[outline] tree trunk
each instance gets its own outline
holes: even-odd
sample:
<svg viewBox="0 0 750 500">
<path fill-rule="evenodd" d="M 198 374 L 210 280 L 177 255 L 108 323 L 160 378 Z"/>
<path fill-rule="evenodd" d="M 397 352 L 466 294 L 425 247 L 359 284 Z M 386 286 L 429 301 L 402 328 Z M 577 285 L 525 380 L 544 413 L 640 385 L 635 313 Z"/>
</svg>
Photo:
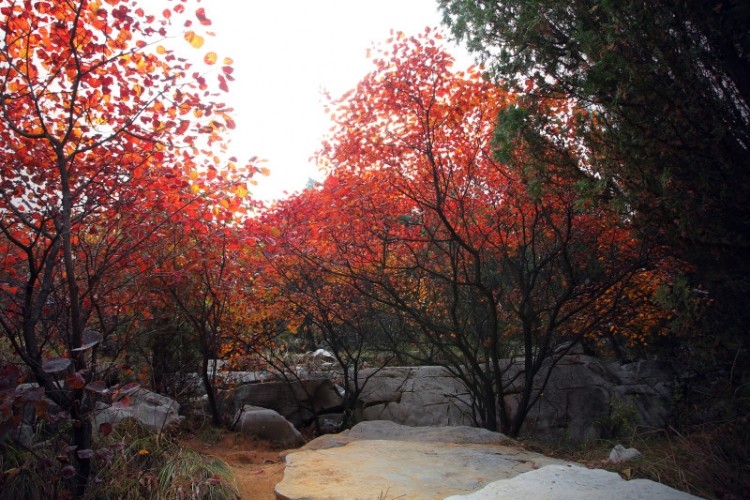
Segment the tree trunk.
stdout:
<svg viewBox="0 0 750 500">
<path fill-rule="evenodd" d="M 212 425 L 218 428 L 221 424 L 221 420 L 215 391 L 213 383 L 209 374 L 209 357 L 205 354 L 203 355 L 201 374 L 206 392 L 212 419 Z"/>
</svg>

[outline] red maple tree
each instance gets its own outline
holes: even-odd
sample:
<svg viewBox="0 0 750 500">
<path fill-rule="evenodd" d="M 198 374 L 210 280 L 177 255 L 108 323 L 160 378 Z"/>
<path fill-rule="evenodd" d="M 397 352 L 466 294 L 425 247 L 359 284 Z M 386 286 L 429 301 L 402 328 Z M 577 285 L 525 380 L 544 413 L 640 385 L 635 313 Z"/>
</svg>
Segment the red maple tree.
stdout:
<svg viewBox="0 0 750 500">
<path fill-rule="evenodd" d="M 0 9 L 0 249 L 2 272 L 0 280 L 0 328 L 14 351 L 53 400 L 68 411 L 74 423 L 72 442 L 79 448 L 76 457 L 79 494 L 85 486 L 91 467 L 91 399 L 86 391 L 97 378 L 94 349 L 107 336 L 122 328 L 122 316 L 136 310 L 144 289 L 137 279 L 149 272 L 150 263 L 141 251 L 146 244 L 159 244 L 160 231 L 170 221 L 225 219 L 246 208 L 247 180 L 256 168 L 234 166 L 234 160 L 225 160 L 224 130 L 234 127 L 229 110 L 209 84 L 204 72 L 162 45 L 173 24 L 183 21 L 188 28 L 193 22 L 183 3 L 174 3 L 157 16 L 121 0 L 80 0 L 72 2 L 40 1 L 6 2 Z M 194 48 L 201 48 L 204 35 L 187 29 L 183 36 Z M 216 84 L 225 91 L 232 71 L 227 59 Z M 202 8 L 194 14 L 201 25 L 210 24 Z M 66 387 L 62 391 L 54 381 L 67 372 Z M 215 53 L 206 55 L 207 64 L 218 62 Z"/>
</svg>

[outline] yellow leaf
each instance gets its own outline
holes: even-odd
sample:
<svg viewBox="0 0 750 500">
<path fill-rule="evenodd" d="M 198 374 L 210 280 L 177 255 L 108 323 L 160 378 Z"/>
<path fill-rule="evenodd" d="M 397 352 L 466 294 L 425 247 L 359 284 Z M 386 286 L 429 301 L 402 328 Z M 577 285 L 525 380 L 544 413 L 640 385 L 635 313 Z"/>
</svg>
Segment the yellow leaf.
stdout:
<svg viewBox="0 0 750 500">
<path fill-rule="evenodd" d="M 197 49 L 201 47 L 204 43 L 204 38 L 192 31 L 187 31 L 184 36 L 186 40 L 193 47 Z"/>
<path fill-rule="evenodd" d="M 248 192 L 249 192 L 245 186 L 239 185 L 236 191 L 236 195 L 241 198 L 243 198 L 247 196 Z"/>
<path fill-rule="evenodd" d="M 269 176 L 271 172 L 269 171 L 271 170 L 266 167 L 263 167 L 259 168 L 259 173 L 264 176 Z"/>
<path fill-rule="evenodd" d="M 209 65 L 212 65 L 216 63 L 218 58 L 217 53 L 212 51 L 205 54 L 204 58 L 204 62 Z"/>
</svg>

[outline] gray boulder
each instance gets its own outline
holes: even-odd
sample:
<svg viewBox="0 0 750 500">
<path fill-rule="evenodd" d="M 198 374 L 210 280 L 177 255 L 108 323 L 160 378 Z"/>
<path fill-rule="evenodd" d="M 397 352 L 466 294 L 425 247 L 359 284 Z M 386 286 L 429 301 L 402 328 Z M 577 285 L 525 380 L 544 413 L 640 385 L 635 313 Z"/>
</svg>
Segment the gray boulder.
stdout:
<svg viewBox="0 0 750 500">
<path fill-rule="evenodd" d="M 388 420 L 404 425 L 414 426 L 455 425 L 471 425 L 472 421 L 468 395 L 465 387 L 442 367 L 430 366 L 420 367 L 388 367 L 381 369 L 363 369 L 360 375 L 362 381 L 367 381 L 360 396 L 362 407 L 361 420 Z"/>
<path fill-rule="evenodd" d="M 611 451 L 609 455 L 609 461 L 614 464 L 618 464 L 641 457 L 643 456 L 637 449 L 633 448 L 626 448 L 618 443 Z"/>
<path fill-rule="evenodd" d="M 100 402 L 96 402 L 96 411 L 94 417 L 94 428 L 97 429 L 103 423 L 115 424 L 127 418 L 133 418 L 154 432 L 161 432 L 168 427 L 179 423 L 185 418 L 179 415 L 180 404 L 166 396 L 141 388 L 133 393 L 128 404 L 117 403 L 110 405 Z"/>
<path fill-rule="evenodd" d="M 246 405 L 235 414 L 233 421 L 233 428 L 249 436 L 271 442 L 275 446 L 283 448 L 294 448 L 302 446 L 305 442 L 304 438 L 292 424 L 277 412 L 270 409 Z"/>
<path fill-rule="evenodd" d="M 521 432 L 533 435 L 537 438 L 551 441 L 566 440 L 577 442 L 613 437 L 630 432 L 634 427 L 664 428 L 671 413 L 674 377 L 668 365 L 655 361 L 642 361 L 623 365 L 618 363 L 604 365 L 597 358 L 581 355 L 564 357 L 554 369 L 539 403 L 531 409 Z M 507 399 L 512 407 L 515 403 L 511 397 Z"/>
<path fill-rule="evenodd" d="M 313 410 L 320 415 L 330 413 L 340 412 L 343 404 L 343 400 L 339 390 L 334 383 L 327 379 L 313 379 L 300 382 L 296 381 L 291 383 L 276 381 L 241 385 L 231 390 L 228 397 L 229 407 L 229 413 L 234 413 L 248 405 L 266 408 L 274 410 L 296 426 L 301 427 L 310 423 L 313 418 Z"/>
</svg>

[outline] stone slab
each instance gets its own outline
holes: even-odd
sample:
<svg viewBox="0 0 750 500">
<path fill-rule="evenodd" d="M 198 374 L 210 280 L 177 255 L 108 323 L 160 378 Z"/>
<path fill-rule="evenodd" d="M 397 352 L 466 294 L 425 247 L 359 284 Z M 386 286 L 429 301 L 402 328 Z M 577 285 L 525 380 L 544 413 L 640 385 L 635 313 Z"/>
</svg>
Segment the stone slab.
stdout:
<svg viewBox="0 0 750 500">
<path fill-rule="evenodd" d="M 504 435 L 470 427 L 408 427 L 385 421 L 363 422 L 343 433 L 319 437 L 298 450 L 288 452 L 283 480 L 276 487 L 276 497 L 281 500 L 438 499 L 447 498 L 473 500 L 508 499 L 551 499 L 589 500 L 605 498 L 630 499 L 685 500 L 696 498 L 655 482 L 644 480 L 625 481 L 617 474 L 602 470 L 591 470 L 577 464 L 556 459 L 526 450 Z"/>
<path fill-rule="evenodd" d="M 598 500 L 606 498 L 622 500 L 689 500 L 699 498 L 653 481 L 641 479 L 627 481 L 615 473 L 599 469 L 589 469 L 576 465 L 549 465 L 539 469 L 521 474 L 509 479 L 499 480 L 472 494 L 449 497 L 445 500 L 491 500 L 514 499 L 559 500 Z"/>
<path fill-rule="evenodd" d="M 547 465 L 568 463 L 514 446 L 515 442 L 502 434 L 465 426 L 455 427 L 409 427 L 386 421 L 361 422 L 350 430 L 339 434 L 322 436 L 312 441 L 299 450 L 287 454 L 284 478 L 276 487 L 277 499 L 366 499 L 389 498 L 429 499 L 473 492 L 499 478 L 510 477 Z"/>
<path fill-rule="evenodd" d="M 283 480 L 275 487 L 278 499 L 368 499 L 389 498 L 434 499 L 450 495 L 470 493 L 502 477 L 511 477 L 544 465 L 563 462 L 540 455 L 501 445 L 379 440 L 352 441 L 341 447 L 291 453 L 286 456 L 286 466 Z"/>
</svg>

